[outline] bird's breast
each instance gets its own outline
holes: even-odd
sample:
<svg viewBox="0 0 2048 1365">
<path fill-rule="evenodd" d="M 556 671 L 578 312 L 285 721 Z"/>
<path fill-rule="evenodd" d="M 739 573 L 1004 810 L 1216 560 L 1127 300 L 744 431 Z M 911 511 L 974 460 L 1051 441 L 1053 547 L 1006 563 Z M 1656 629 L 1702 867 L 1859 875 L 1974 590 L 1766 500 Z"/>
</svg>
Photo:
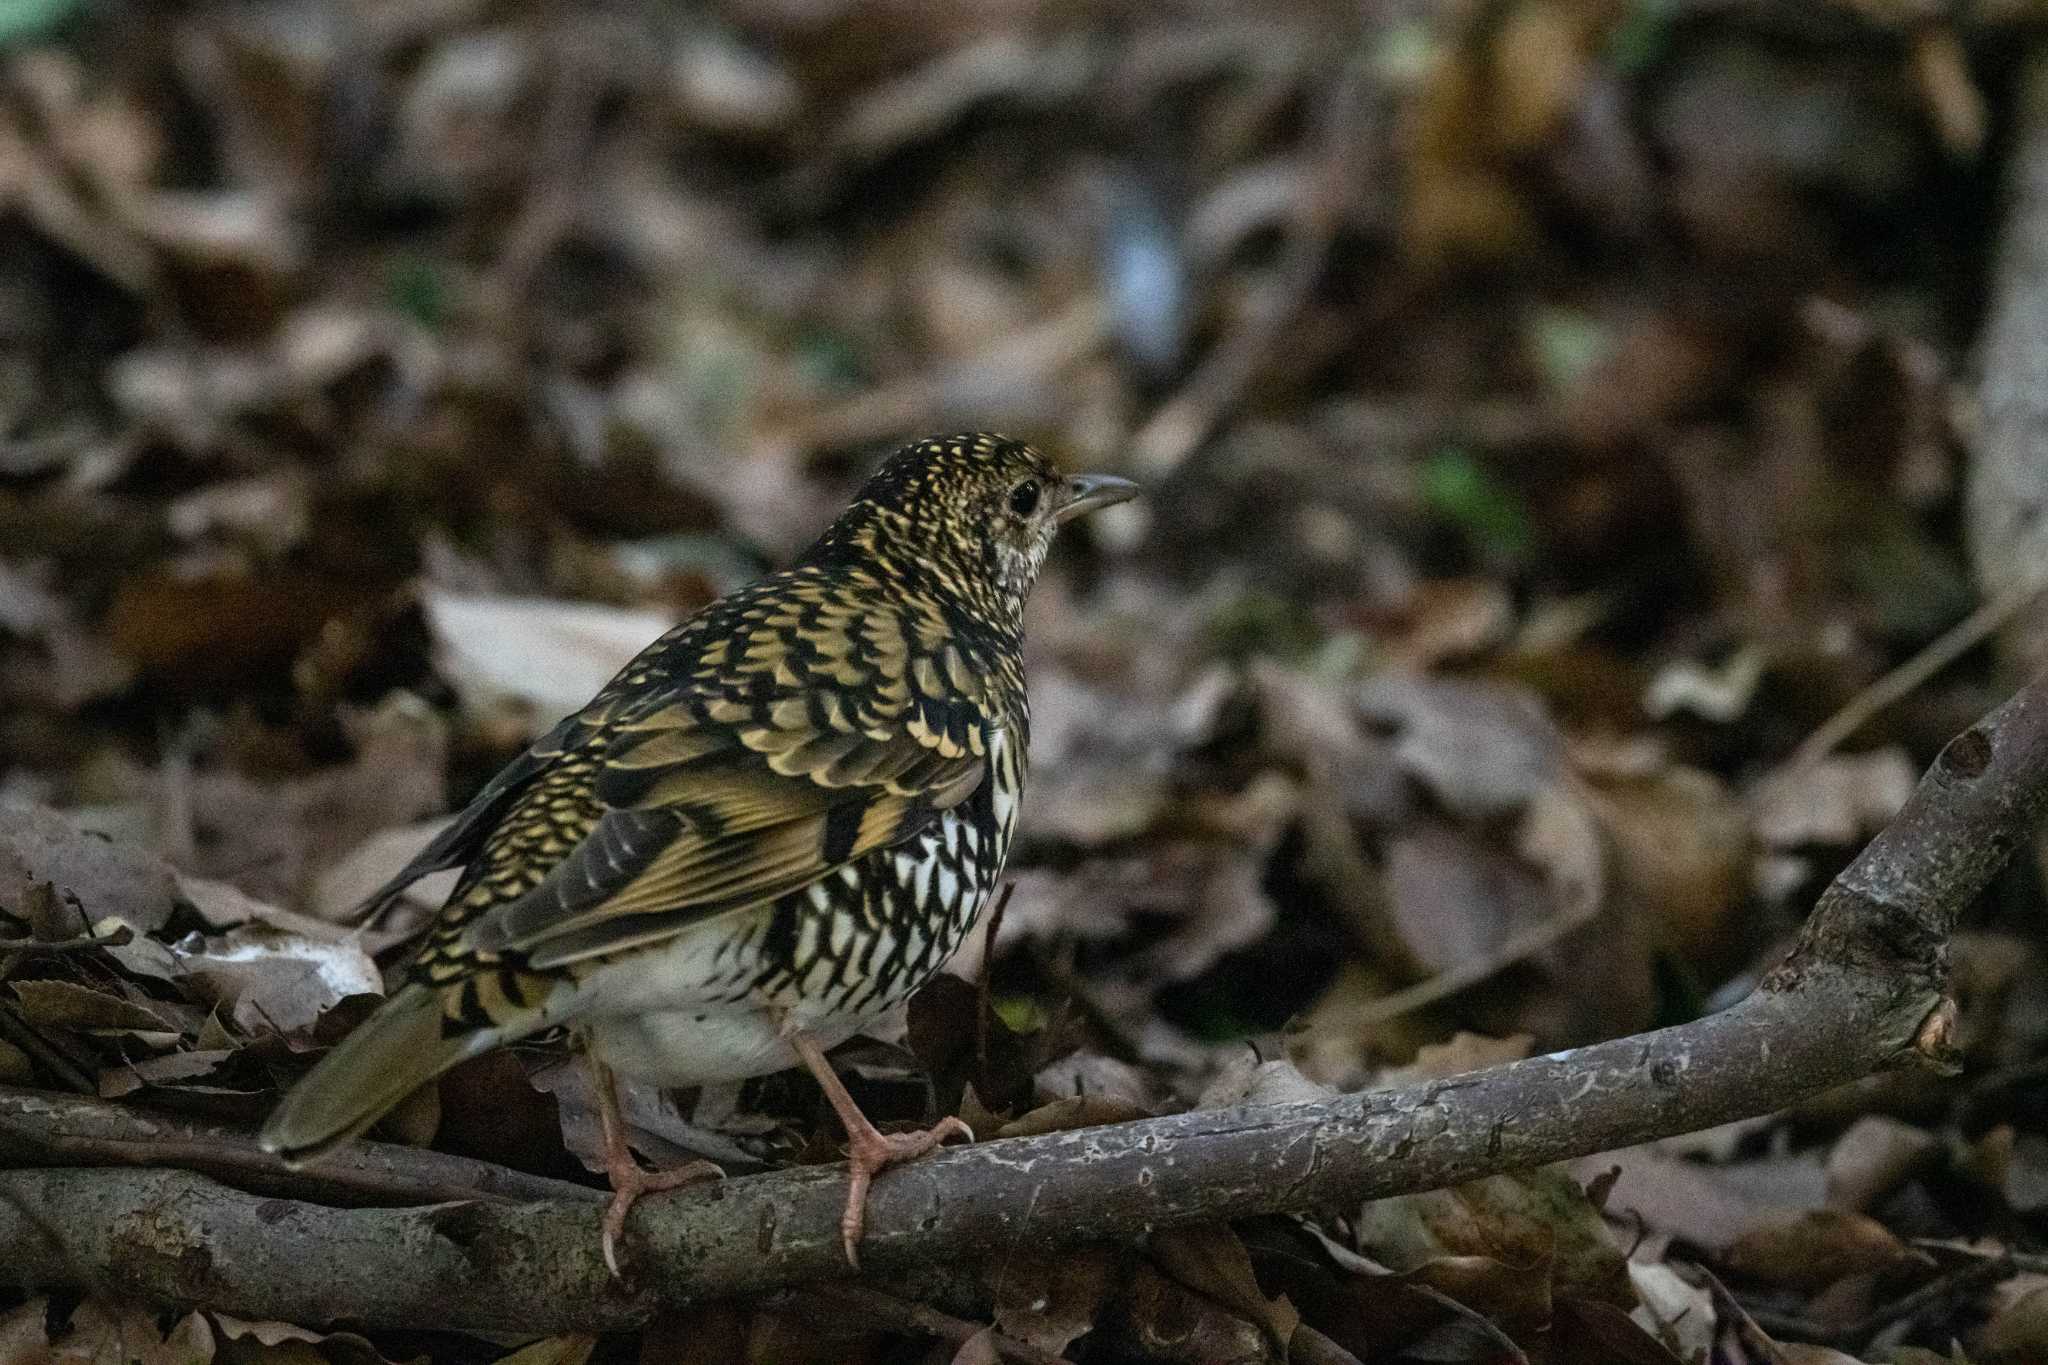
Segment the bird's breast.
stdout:
<svg viewBox="0 0 2048 1365">
<path fill-rule="evenodd" d="M 868 855 L 765 907 L 707 922 L 654 948 L 622 954 L 586 977 L 584 996 L 594 1004 L 581 1025 L 598 1055 L 622 1073 L 672 1085 L 764 1075 L 795 1063 L 781 1031 L 786 1025 L 804 1029 L 831 1046 L 892 1009 L 937 973 L 965 939 L 998 884 L 1014 829 L 1023 776 L 1022 754 L 1005 731 L 990 736 L 988 777 L 975 793 L 904 844 Z"/>
</svg>

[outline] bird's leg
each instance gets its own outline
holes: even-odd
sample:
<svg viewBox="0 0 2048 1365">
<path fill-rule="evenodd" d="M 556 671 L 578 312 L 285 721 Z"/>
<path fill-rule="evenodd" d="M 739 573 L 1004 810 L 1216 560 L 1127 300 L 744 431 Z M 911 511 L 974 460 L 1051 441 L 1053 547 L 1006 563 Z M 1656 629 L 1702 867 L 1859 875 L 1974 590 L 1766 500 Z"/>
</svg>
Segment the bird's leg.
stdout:
<svg viewBox="0 0 2048 1365">
<path fill-rule="evenodd" d="M 642 1194 L 666 1190 L 725 1174 L 722 1169 L 712 1162 L 697 1159 L 667 1170 L 651 1172 L 641 1167 L 629 1149 L 613 1071 L 593 1054 L 585 1052 L 598 1096 L 606 1171 L 614 1194 L 604 1217 L 602 1246 L 605 1262 L 614 1278 L 622 1274 L 618 1245 L 630 1209 Z"/>
<path fill-rule="evenodd" d="M 890 1165 L 925 1155 L 953 1135 L 973 1142 L 973 1132 L 963 1120 L 950 1115 L 928 1129 L 909 1133 L 885 1134 L 876 1129 L 853 1099 L 815 1039 L 801 1030 L 790 1029 L 785 1036 L 820 1085 L 847 1132 L 849 1140 L 850 1186 L 840 1226 L 848 1263 L 858 1270 L 857 1245 L 862 1235 L 867 1194 L 874 1175 Z"/>
</svg>

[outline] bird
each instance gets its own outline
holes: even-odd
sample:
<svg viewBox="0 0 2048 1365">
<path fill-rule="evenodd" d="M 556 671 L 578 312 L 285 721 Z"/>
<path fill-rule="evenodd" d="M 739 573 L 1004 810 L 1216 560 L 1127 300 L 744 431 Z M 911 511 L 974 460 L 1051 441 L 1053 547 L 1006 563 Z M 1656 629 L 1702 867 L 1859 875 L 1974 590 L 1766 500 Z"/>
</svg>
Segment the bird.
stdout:
<svg viewBox="0 0 2048 1365">
<path fill-rule="evenodd" d="M 803 1065 L 816 1080 L 847 1133 L 850 1180 L 840 1231 L 847 1260 L 856 1267 L 868 1186 L 881 1170 L 972 1132 L 953 1116 L 917 1133 L 881 1133 L 860 1110 L 825 1055 L 927 983 L 965 939 L 1001 880 L 1026 781 L 1029 720 L 1022 651 L 1025 605 L 1059 527 L 1138 494 L 1137 484 L 1108 474 L 1067 476 L 1030 443 L 972 432 L 917 441 L 885 459 L 821 536 L 787 566 L 714 600 L 646 647 L 598 692 L 498 772 L 441 832 L 360 908 L 365 916 L 386 910 L 414 881 L 449 868 L 462 870 L 396 989 L 285 1093 L 258 1135 L 261 1147 L 299 1166 L 360 1134 L 412 1092 L 464 1059 L 560 1027 L 578 1041 L 595 1080 L 611 1198 L 603 1224 L 603 1259 L 617 1277 L 628 1214 L 641 1194 L 723 1174 L 707 1161 L 651 1172 L 628 1149 L 615 1076 L 671 1087 L 739 1080 Z"/>
</svg>

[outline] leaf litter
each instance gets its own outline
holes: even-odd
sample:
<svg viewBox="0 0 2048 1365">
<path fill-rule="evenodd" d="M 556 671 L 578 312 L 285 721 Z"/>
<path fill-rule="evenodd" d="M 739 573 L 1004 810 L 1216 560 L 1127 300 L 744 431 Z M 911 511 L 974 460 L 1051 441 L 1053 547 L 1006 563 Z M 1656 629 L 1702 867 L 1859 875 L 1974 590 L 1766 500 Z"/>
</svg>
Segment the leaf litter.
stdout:
<svg viewBox="0 0 2048 1365">
<path fill-rule="evenodd" d="M 1149 494 L 1061 545 L 1031 610 L 1035 763 L 1002 931 L 842 1059 L 870 1113 L 1012 1135 L 1434 1078 L 1695 1017 L 1741 995 L 1773 963 L 1826 879 L 1897 809 L 1915 774 L 2002 686 L 1992 651 L 1966 649 L 1820 754 L 1801 741 L 2024 574 L 2026 550 L 1965 500 L 1974 435 L 1965 374 L 2002 163 L 2015 13 L 1827 4 L 1798 12 L 1581 0 L 1339 9 L 718 3 L 696 10 L 263 4 L 236 13 L 51 2 L 0 7 L 0 1081 L 248 1124 L 385 989 L 448 879 L 363 926 L 349 916 L 496 769 L 656 632 L 801 546 L 888 443 L 948 426 L 1016 428 L 1078 465 L 1142 474 Z M 1752 1123 L 1371 1206 L 1160 1232 L 1147 1245 L 990 1261 L 956 1287 L 954 1339 L 851 1312 L 824 1338 L 771 1301 L 650 1325 L 638 1350 L 699 1361 L 1007 1359 L 1021 1346 L 1081 1361 L 2029 1361 L 2048 1358 L 2039 1245 L 2048 1193 L 2039 859 L 1975 907 L 1954 944 L 1963 1074 L 1877 1078 Z M 0 1296 L 0 1360 L 586 1361 L 635 1351 L 629 1340 L 341 1336 L 100 1293 L 74 1300 Z M 547 1042 L 462 1067 L 375 1134 L 594 1184 L 595 1114 L 584 1075 Z M 702 1153 L 738 1169 L 839 1155 L 809 1082 L 790 1075 L 678 1094 L 628 1087 L 632 1141 L 652 1161 Z"/>
</svg>

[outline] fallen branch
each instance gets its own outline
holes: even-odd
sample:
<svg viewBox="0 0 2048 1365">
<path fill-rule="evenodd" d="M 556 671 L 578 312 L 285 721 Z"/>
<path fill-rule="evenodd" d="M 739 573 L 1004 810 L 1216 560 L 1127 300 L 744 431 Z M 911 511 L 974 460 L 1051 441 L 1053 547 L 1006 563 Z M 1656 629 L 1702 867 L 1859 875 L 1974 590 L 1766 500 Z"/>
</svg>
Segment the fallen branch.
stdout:
<svg viewBox="0 0 2048 1365">
<path fill-rule="evenodd" d="M 602 1204 L 606 1196 L 600 1190 L 452 1155 L 380 1142 L 351 1142 L 324 1161 L 297 1171 L 257 1145 L 249 1134 L 229 1126 L 90 1098 L 0 1086 L 0 1168 L 42 1166 L 137 1166 L 174 1167 L 211 1175 L 246 1189 L 344 1205 L 408 1205 L 479 1199 L 519 1202 L 562 1200 Z"/>
<path fill-rule="evenodd" d="M 2033 828 L 2048 801 L 2048 674 L 1949 743 L 1902 811 L 1825 892 L 1795 950 L 1752 996 L 1727 1011 L 1682 1026 L 1433 1082 L 1306 1103 L 1202 1112 L 949 1150 L 886 1175 L 874 1187 L 862 1259 L 881 1275 L 1087 1241 L 1139 1239 L 1161 1225 L 1354 1203 L 1614 1148 L 1758 1114 L 1912 1058 L 1947 1060 L 1955 1009 L 1944 993 L 1948 935 L 1957 918 Z M 634 1282 L 613 1284 L 598 1254 L 598 1209 L 579 1200 L 339 1210 L 301 1200 L 254 1197 L 187 1170 L 32 1169 L 0 1172 L 0 1240 L 14 1279 L 45 1287 L 98 1284 L 154 1299 L 296 1321 L 533 1331 L 611 1329 L 642 1323 L 663 1301 L 752 1293 L 844 1276 L 837 1229 L 844 1177 L 839 1167 L 811 1167 L 743 1178 L 645 1200 L 629 1228 Z"/>
</svg>

